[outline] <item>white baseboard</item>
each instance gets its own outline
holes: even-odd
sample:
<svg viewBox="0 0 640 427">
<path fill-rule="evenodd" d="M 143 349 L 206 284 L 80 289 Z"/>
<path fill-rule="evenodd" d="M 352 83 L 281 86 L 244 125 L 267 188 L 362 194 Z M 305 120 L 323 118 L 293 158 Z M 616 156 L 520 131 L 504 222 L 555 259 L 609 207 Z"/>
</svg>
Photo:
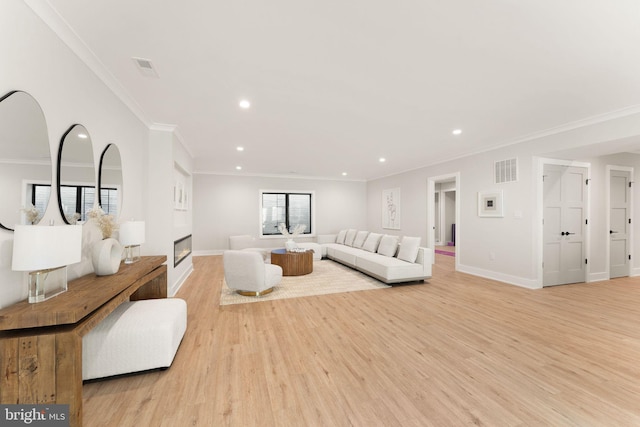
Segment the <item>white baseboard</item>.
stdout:
<svg viewBox="0 0 640 427">
<path fill-rule="evenodd" d="M 605 272 L 599 272 L 597 273 L 591 273 L 588 275 L 587 282 L 595 282 L 600 281 L 609 280 L 609 273 Z"/>
<path fill-rule="evenodd" d="M 189 276 L 193 271 L 193 264 L 191 264 L 187 270 L 186 269 L 171 288 L 169 294 L 170 298 L 171 297 L 175 296 L 176 294 Z"/>
<path fill-rule="evenodd" d="M 224 251 L 225 250 L 222 249 L 218 250 L 207 250 L 193 251 L 192 255 L 195 256 L 205 256 L 218 255 L 222 255 Z"/>
<path fill-rule="evenodd" d="M 509 275 L 497 272 L 459 264 L 458 267 L 458 271 L 477 276 L 498 281 L 517 286 L 529 289 L 541 289 L 541 287 L 536 279 L 528 279 L 516 276 Z"/>
</svg>

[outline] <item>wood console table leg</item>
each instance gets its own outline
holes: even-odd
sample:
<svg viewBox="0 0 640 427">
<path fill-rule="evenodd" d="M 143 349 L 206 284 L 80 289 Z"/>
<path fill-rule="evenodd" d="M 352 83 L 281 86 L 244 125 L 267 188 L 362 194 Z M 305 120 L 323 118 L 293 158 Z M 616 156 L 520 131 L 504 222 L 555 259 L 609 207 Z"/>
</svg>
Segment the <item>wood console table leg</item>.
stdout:
<svg viewBox="0 0 640 427">
<path fill-rule="evenodd" d="M 0 402 L 7 404 L 69 404 L 70 426 L 82 427 L 82 338 L 72 330 L 63 332 L 28 335 L 24 334 L 17 334 L 13 337 L 4 337 L 0 342 L 0 369 L 2 373 L 2 385 L 0 389 Z"/>
</svg>

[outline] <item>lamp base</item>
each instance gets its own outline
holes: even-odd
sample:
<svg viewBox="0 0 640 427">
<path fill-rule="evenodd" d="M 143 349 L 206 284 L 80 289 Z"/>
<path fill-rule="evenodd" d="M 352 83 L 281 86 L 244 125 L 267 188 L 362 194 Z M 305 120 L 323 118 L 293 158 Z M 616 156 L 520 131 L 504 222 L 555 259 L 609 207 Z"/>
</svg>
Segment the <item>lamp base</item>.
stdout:
<svg viewBox="0 0 640 427">
<path fill-rule="evenodd" d="M 124 248 L 125 256 L 124 263 L 127 264 L 132 264 L 140 260 L 140 245 L 133 245 L 131 246 L 125 246 Z"/>
<path fill-rule="evenodd" d="M 56 268 L 29 272 L 29 288 L 28 303 L 36 303 L 45 301 L 67 291 L 67 266 Z"/>
</svg>

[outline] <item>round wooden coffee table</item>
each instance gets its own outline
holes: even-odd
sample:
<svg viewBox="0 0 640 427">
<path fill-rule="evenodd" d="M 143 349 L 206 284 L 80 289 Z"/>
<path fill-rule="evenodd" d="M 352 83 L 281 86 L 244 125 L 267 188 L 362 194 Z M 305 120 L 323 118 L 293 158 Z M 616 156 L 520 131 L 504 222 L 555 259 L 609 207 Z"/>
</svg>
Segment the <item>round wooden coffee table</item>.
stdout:
<svg viewBox="0 0 640 427">
<path fill-rule="evenodd" d="M 276 249 L 271 251 L 271 264 L 278 265 L 283 269 L 283 276 L 296 276 L 310 274 L 313 270 L 313 251 L 309 250 L 304 252 L 289 252 L 284 249 Z"/>
</svg>

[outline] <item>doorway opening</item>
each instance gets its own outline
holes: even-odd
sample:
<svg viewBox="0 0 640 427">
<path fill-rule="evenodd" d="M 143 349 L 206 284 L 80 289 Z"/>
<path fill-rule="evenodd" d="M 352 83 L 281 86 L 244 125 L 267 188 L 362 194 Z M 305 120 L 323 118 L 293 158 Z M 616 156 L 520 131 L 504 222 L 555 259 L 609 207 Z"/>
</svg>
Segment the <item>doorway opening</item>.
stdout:
<svg viewBox="0 0 640 427">
<path fill-rule="evenodd" d="M 460 243 L 459 198 L 460 194 L 459 187 L 459 173 L 451 174 L 428 178 L 428 215 L 427 219 L 428 241 L 427 246 L 433 250 L 435 263 L 435 254 L 447 256 L 455 258 L 456 269 L 458 269 L 459 259 Z"/>
</svg>

